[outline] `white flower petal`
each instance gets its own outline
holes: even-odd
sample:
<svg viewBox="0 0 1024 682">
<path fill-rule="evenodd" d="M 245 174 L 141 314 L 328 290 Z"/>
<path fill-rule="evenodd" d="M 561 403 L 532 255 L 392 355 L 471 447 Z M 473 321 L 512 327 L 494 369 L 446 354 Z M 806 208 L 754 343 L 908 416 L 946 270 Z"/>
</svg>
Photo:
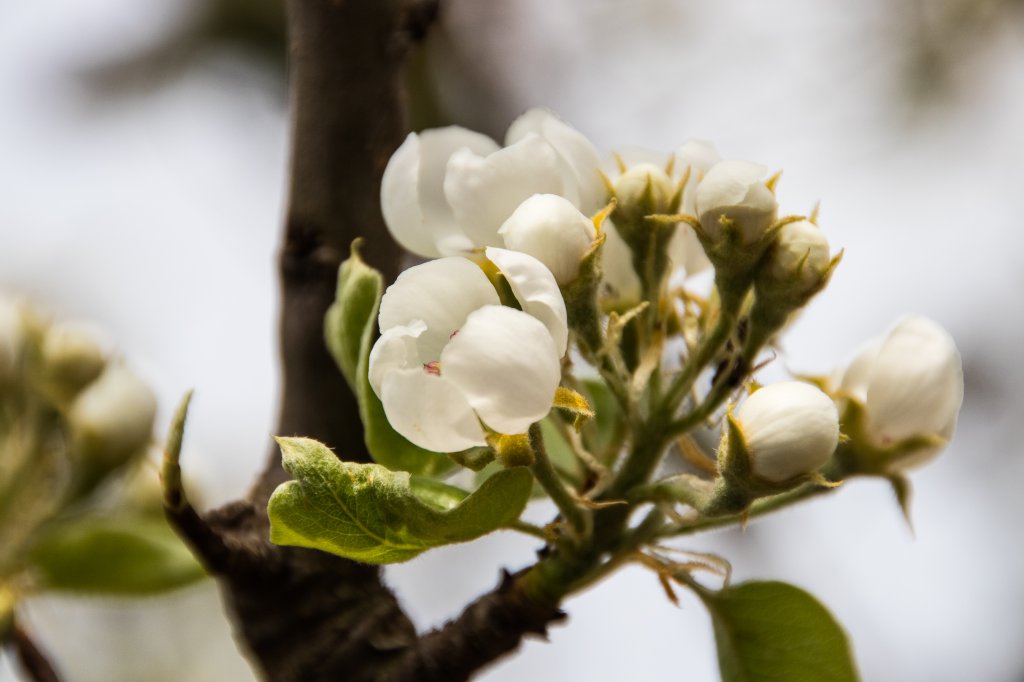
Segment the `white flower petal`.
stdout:
<svg viewBox="0 0 1024 682">
<path fill-rule="evenodd" d="M 883 340 L 881 336 L 868 341 L 859 349 L 854 357 L 844 368 L 840 368 L 833 376 L 830 382 L 834 389 L 841 391 L 862 404 L 866 401 L 868 387 L 874 362 L 882 346 Z"/>
<path fill-rule="evenodd" d="M 687 277 L 696 275 L 708 269 L 711 265 L 696 233 L 692 227 L 685 223 L 681 223 L 676 227 L 676 231 L 669 243 L 668 248 L 669 257 L 675 265 L 684 269 Z"/>
<path fill-rule="evenodd" d="M 415 320 L 422 320 L 427 327 L 418 340 L 419 351 L 425 362 L 436 360 L 451 334 L 458 330 L 471 312 L 482 306 L 500 303 L 497 294 L 487 277 L 475 263 L 460 257 L 446 257 L 406 269 L 386 291 L 380 304 L 379 323 L 382 334 L 392 327 L 409 325 Z"/>
<path fill-rule="evenodd" d="M 810 384 L 790 381 L 767 386 L 750 395 L 735 413 L 740 423 L 750 452 L 754 471 L 763 478 L 778 482 L 818 469 L 827 461 L 837 447 L 839 434 L 838 416 L 835 404 L 825 393 Z"/>
<path fill-rule="evenodd" d="M 533 108 L 512 122 L 506 134 L 506 145 L 511 145 L 523 139 L 531 132 L 539 135 L 547 141 L 557 152 L 566 186 L 565 196 L 586 214 L 593 214 L 607 202 L 606 192 L 598 172 L 601 162 L 599 153 L 592 143 L 581 133 L 567 124 L 551 112 L 541 108 Z M 566 190 L 571 187 L 574 191 L 570 193 Z"/>
<path fill-rule="evenodd" d="M 582 257 L 590 247 L 597 235 L 592 221 L 581 213 L 573 204 L 563 197 L 549 194 L 538 194 L 530 197 L 519 206 L 499 230 L 506 248 L 528 254 L 536 258 L 549 268 L 560 285 L 567 284 L 577 278 Z"/>
<path fill-rule="evenodd" d="M 684 192 L 681 211 L 686 214 L 696 216 L 696 188 L 708 170 L 722 159 L 716 148 L 709 142 L 702 140 L 689 140 L 676 150 L 675 174 L 681 177 L 689 167 L 690 171 Z"/>
<path fill-rule="evenodd" d="M 533 194 L 544 193 L 562 194 L 564 187 L 558 157 L 554 149 L 538 135 L 531 133 L 515 144 L 483 157 L 468 149 L 459 150 L 449 159 L 444 184 L 444 193 L 461 228 L 477 246 L 497 246 L 503 242 L 497 232 L 503 223 L 523 201 Z"/>
<path fill-rule="evenodd" d="M 486 445 L 483 431 L 475 414 L 458 388 L 445 377 L 429 373 L 422 368 L 394 369 L 384 374 L 379 395 L 386 415 L 393 428 L 412 443 L 428 450 L 445 453 L 461 451 L 470 447 Z"/>
<path fill-rule="evenodd" d="M 767 273 L 779 281 L 789 280 L 799 275 L 799 280 L 808 287 L 818 285 L 830 266 L 831 260 L 829 243 L 823 232 L 819 227 L 808 220 L 801 220 L 785 224 L 776 235 Z"/>
<path fill-rule="evenodd" d="M 494 263 L 506 278 L 523 311 L 536 318 L 547 328 L 560 358 L 566 352 L 568 336 L 567 314 L 564 299 L 551 271 L 542 263 L 534 257 L 524 253 L 489 246 L 485 252 L 486 257 Z"/>
<path fill-rule="evenodd" d="M 885 339 L 872 366 L 865 404 L 869 427 L 880 445 L 892 444 L 913 436 L 931 435 L 952 436 L 963 395 L 963 377 L 960 355 L 951 336 L 939 325 L 923 316 L 907 317 L 896 325 Z"/>
<path fill-rule="evenodd" d="M 768 169 L 760 164 L 745 161 L 727 160 L 715 164 L 705 175 L 696 190 L 696 209 L 703 228 L 712 240 L 718 239 L 721 229 L 719 218 L 725 214 L 739 226 L 744 244 L 751 244 L 759 240 L 767 228 L 775 221 L 778 206 L 774 196 L 763 181 Z"/>
<path fill-rule="evenodd" d="M 425 226 L 423 213 L 420 206 L 418 184 L 420 161 L 420 141 L 416 133 L 410 133 L 389 160 L 383 175 L 381 187 L 381 205 L 384 221 L 390 233 L 402 247 L 412 252 L 425 257 L 436 257 L 440 255 L 436 246 L 434 236 Z"/>
<path fill-rule="evenodd" d="M 504 306 L 485 306 L 471 314 L 460 331 L 444 349 L 441 359 L 441 374 L 456 385 L 484 423 L 497 432 L 512 434 L 525 433 L 531 424 L 543 418 L 550 410 L 561 375 L 560 356 L 546 327 L 531 315 Z"/>
<path fill-rule="evenodd" d="M 384 377 L 390 372 L 397 369 L 422 369 L 424 362 L 419 353 L 416 340 L 428 329 L 422 320 L 414 320 L 408 325 L 398 325 L 386 329 L 376 341 L 369 355 L 368 362 L 368 376 L 371 386 L 377 395 L 381 396 Z M 426 361 L 437 360 L 436 356 Z"/>
</svg>

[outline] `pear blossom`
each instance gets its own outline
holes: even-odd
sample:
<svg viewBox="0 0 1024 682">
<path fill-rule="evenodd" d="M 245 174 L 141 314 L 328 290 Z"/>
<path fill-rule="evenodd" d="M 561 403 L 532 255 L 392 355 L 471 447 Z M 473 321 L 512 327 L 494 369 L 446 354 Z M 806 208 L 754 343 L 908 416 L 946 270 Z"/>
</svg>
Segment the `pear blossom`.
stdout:
<svg viewBox="0 0 1024 682">
<path fill-rule="evenodd" d="M 913 437 L 937 437 L 937 444 L 903 455 L 891 464 L 894 468 L 904 469 L 922 464 L 936 456 L 954 433 L 964 390 L 961 357 L 951 336 L 940 325 L 923 316 L 909 316 L 898 322 L 885 337 L 872 340 L 865 344 L 850 363 L 834 375 L 833 384 L 839 398 L 853 401 L 863 406 L 865 434 L 873 447 L 885 449 Z"/>
<path fill-rule="evenodd" d="M 550 269 L 559 285 L 565 285 L 578 277 L 581 260 L 597 236 L 593 222 L 579 211 L 571 202 L 560 196 L 548 194 L 537 194 L 524 201 L 505 222 L 499 230 L 507 248 L 534 256 Z"/>
<path fill-rule="evenodd" d="M 544 110 L 531 110 L 515 121 L 509 129 L 505 148 L 483 135 L 455 126 L 410 134 L 390 159 L 381 182 L 381 204 L 385 223 L 396 240 L 407 249 L 427 258 L 462 254 L 482 247 L 503 245 L 497 231 L 521 203 L 535 194 L 553 194 L 566 197 L 574 205 L 590 212 L 603 198 L 597 167 L 597 151 L 582 135 Z"/>
<path fill-rule="evenodd" d="M 776 219 L 778 206 L 774 195 L 763 180 L 768 171 L 765 166 L 747 161 L 725 160 L 717 163 L 708 170 L 696 188 L 695 209 L 702 228 L 708 239 L 714 243 L 722 238 L 722 218 L 730 221 L 737 227 L 741 245 L 750 245 L 759 241 Z"/>
<path fill-rule="evenodd" d="M 838 411 L 830 397 L 818 388 L 804 382 L 788 381 L 767 386 L 751 394 L 736 412 L 735 417 L 740 426 L 750 457 L 753 470 L 759 477 L 774 482 L 782 482 L 816 470 L 826 463 L 837 447 L 839 435 Z"/>
<path fill-rule="evenodd" d="M 96 380 L 86 386 L 75 398 L 69 409 L 68 420 L 77 450 L 82 457 L 98 468 L 106 469 L 116 467 L 140 450 L 149 441 L 156 412 L 156 399 L 150 388 L 121 362 L 109 363 Z"/>
<path fill-rule="evenodd" d="M 781 282 L 795 280 L 800 287 L 811 288 L 818 286 L 830 267 L 831 259 L 828 241 L 819 227 L 807 219 L 785 224 L 777 234 L 767 266 L 767 272 L 770 277 Z"/>
<path fill-rule="evenodd" d="M 393 428 L 411 442 L 430 451 L 453 452 L 486 444 L 485 429 L 508 434 L 522 433 L 548 413 L 561 377 L 561 358 L 566 352 L 568 336 L 566 309 L 553 275 L 540 261 L 527 254 L 491 247 L 484 254 L 505 277 L 522 310 L 502 305 L 496 290 L 479 265 L 462 257 L 445 257 L 405 270 L 386 291 L 380 304 L 379 323 L 382 334 L 370 352 L 369 379 Z"/>
</svg>

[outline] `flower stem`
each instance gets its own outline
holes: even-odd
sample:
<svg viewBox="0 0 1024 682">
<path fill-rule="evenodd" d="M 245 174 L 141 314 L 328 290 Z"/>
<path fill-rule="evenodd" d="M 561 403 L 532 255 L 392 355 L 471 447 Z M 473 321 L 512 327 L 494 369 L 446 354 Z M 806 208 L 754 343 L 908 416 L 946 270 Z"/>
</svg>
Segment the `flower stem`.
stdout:
<svg viewBox="0 0 1024 682">
<path fill-rule="evenodd" d="M 549 458 L 544 445 L 542 432 L 539 423 L 535 423 L 530 426 L 529 435 L 530 443 L 535 455 L 535 461 L 531 466 L 531 470 L 539 483 L 543 487 L 578 537 L 582 538 L 587 534 L 588 520 L 584 509 L 578 505 L 558 475 Z"/>
</svg>

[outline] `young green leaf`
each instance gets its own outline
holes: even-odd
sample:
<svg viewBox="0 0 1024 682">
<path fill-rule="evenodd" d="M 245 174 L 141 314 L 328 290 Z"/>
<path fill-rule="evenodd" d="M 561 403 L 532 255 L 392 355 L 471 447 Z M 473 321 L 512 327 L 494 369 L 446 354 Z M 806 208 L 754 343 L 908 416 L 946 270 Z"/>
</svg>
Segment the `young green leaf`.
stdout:
<svg viewBox="0 0 1024 682">
<path fill-rule="evenodd" d="M 859 679 L 849 643 L 842 628 L 824 606 L 808 593 L 789 584 L 773 581 L 752 581 L 728 587 L 718 592 L 702 589 L 697 592 L 711 613 L 723 682 L 855 682 Z"/>
<path fill-rule="evenodd" d="M 357 398 L 367 447 L 374 460 L 390 469 L 425 475 L 439 475 L 451 469 L 454 464 L 444 456 L 415 446 L 392 428 L 384 412 L 382 404 L 370 385 L 368 377 L 368 358 L 374 339 L 378 311 L 383 289 L 383 279 L 380 273 L 363 262 L 359 254 L 359 240 L 353 242 L 351 255 L 340 267 L 335 301 L 326 313 L 324 325 L 326 344 Z"/>
<path fill-rule="evenodd" d="M 285 469 L 296 479 L 280 485 L 270 499 L 268 510 L 271 522 L 271 541 L 277 544 L 310 547 L 367 563 L 395 563 L 408 560 L 430 548 L 474 539 L 507 525 L 519 517 L 529 497 L 533 478 L 526 468 L 514 468 L 498 472 L 485 481 L 478 490 L 459 501 L 459 490 L 442 484 L 428 484 L 418 477 L 414 486 L 409 472 L 393 472 L 379 465 L 342 462 L 324 445 L 314 440 L 302 438 L 279 438 Z"/>
<path fill-rule="evenodd" d="M 158 593 L 187 585 L 205 577 L 205 572 L 186 547 L 161 517 L 130 517 L 112 516 L 74 519 L 54 525 L 36 542 L 29 559 L 38 574 L 43 588 L 49 590 L 125 596 L 140 596 Z"/>
</svg>

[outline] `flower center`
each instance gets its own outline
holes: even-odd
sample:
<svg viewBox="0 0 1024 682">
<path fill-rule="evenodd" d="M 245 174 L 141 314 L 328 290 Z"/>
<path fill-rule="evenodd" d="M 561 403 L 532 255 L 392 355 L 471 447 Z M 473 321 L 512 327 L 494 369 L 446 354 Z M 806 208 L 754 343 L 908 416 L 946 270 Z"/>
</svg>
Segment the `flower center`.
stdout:
<svg viewBox="0 0 1024 682">
<path fill-rule="evenodd" d="M 423 368 L 426 373 L 431 374 L 436 376 L 440 376 L 441 372 L 440 361 L 431 361 L 423 364 Z"/>
</svg>

